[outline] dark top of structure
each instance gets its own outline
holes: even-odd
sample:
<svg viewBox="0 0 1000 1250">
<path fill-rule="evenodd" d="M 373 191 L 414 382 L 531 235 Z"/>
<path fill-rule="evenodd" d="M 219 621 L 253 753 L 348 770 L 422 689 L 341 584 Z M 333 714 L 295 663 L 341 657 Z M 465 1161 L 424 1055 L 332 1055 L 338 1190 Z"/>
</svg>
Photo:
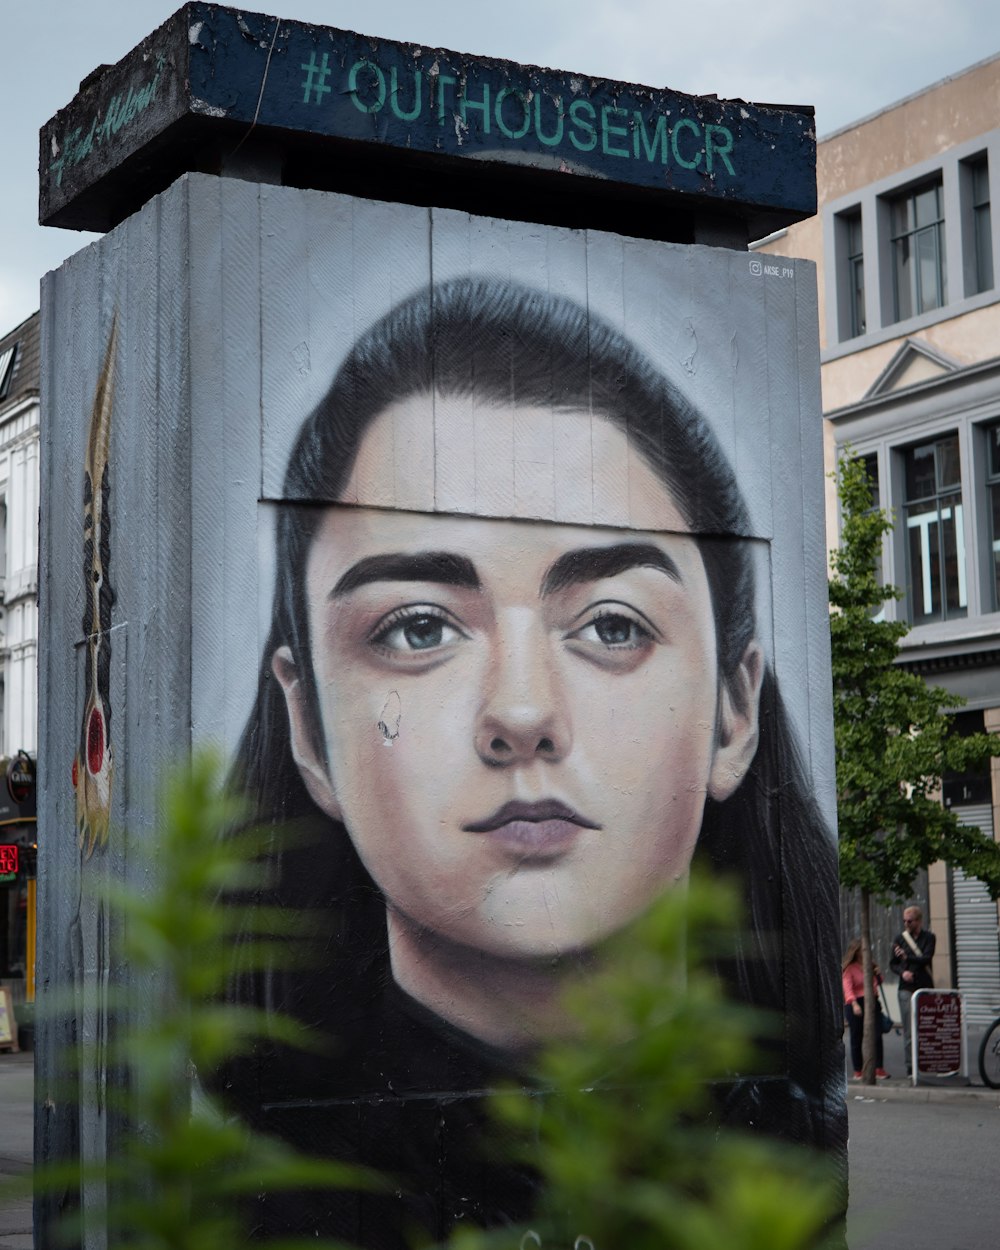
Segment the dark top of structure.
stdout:
<svg viewBox="0 0 1000 1250">
<path fill-rule="evenodd" d="M 40 136 L 40 222 L 79 229 L 108 230 L 189 169 L 572 226 L 589 226 L 655 238 L 743 243 L 816 212 L 814 115 L 810 107 L 774 106 L 697 96 L 407 44 L 196 2 L 186 4 L 116 65 L 98 68 L 82 84 L 76 98 L 45 125 Z"/>
</svg>

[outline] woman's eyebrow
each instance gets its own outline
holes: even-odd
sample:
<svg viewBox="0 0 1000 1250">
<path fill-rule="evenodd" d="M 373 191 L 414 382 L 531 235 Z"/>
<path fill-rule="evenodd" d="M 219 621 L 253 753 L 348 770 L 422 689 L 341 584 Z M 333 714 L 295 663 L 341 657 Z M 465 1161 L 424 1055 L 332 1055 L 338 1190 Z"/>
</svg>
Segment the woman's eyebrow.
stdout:
<svg viewBox="0 0 1000 1250">
<path fill-rule="evenodd" d="M 451 585 L 479 591 L 481 584 L 473 564 L 468 558 L 451 553 L 430 551 L 410 553 L 388 553 L 364 558 L 352 565 L 338 580 L 330 593 L 330 599 L 345 595 L 366 584 L 381 581 L 421 581 Z"/>
<path fill-rule="evenodd" d="M 665 551 L 652 543 L 625 543 L 604 547 L 581 548 L 564 553 L 547 570 L 542 581 L 541 594 L 547 595 L 561 591 L 569 586 L 615 576 L 633 568 L 646 567 L 658 569 L 678 583 L 683 581 L 678 565 Z"/>
</svg>

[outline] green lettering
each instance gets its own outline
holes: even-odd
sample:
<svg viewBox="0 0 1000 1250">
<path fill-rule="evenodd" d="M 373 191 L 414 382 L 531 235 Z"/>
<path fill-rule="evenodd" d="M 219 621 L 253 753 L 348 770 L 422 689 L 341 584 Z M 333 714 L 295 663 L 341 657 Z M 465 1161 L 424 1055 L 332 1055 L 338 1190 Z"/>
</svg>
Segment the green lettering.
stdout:
<svg viewBox="0 0 1000 1250">
<path fill-rule="evenodd" d="M 393 66 L 390 71 L 390 102 L 392 110 L 396 117 L 405 121 L 414 121 L 418 116 L 421 109 L 422 81 L 422 71 L 414 70 L 414 105 L 410 111 L 404 111 L 399 107 L 398 94 L 399 89 L 397 68 Z"/>
<path fill-rule="evenodd" d="M 384 76 L 379 66 L 372 62 L 366 60 L 362 60 L 355 63 L 349 72 L 348 79 L 348 89 L 355 105 L 359 110 L 368 113 L 374 113 L 380 111 L 385 102 L 386 94 L 386 84 Z M 369 71 L 378 85 L 378 98 L 374 104 L 366 104 L 359 98 L 357 87 L 359 72 L 364 69 Z"/>
<path fill-rule="evenodd" d="M 514 88 L 504 87 L 497 93 L 495 105 L 495 115 L 498 127 L 507 138 L 520 139 L 526 134 L 531 122 L 530 107 L 522 93 Z M 519 130 L 515 130 L 509 127 L 503 119 L 502 110 L 503 102 L 509 96 L 513 96 L 520 102 L 524 115 L 523 124 Z"/>
<path fill-rule="evenodd" d="M 96 127 L 96 116 L 92 121 L 90 129 L 86 137 L 80 146 L 79 154 L 74 161 L 74 164 L 79 162 L 84 157 L 89 155 L 93 150 Z"/>
<path fill-rule="evenodd" d="M 713 166 L 713 151 L 720 156 L 729 174 L 735 176 L 735 170 L 728 156 L 733 148 L 734 138 L 732 132 L 726 127 L 720 125 L 710 124 L 705 127 L 705 141 L 706 163 L 707 170 L 711 173 Z M 714 138 L 715 133 L 724 137 L 724 141 L 720 143 L 716 142 Z"/>
<path fill-rule="evenodd" d="M 681 156 L 678 146 L 678 137 L 682 128 L 689 129 L 694 133 L 696 139 L 700 139 L 701 135 L 699 126 L 695 121 L 689 118 L 682 118 L 673 129 L 671 137 L 671 145 L 674 157 L 677 163 L 683 167 L 689 169 L 697 168 L 701 162 L 703 153 L 699 150 L 694 160 L 688 160 Z"/>
<path fill-rule="evenodd" d="M 573 145 L 580 151 L 592 151 L 596 145 L 597 140 L 596 129 L 592 123 L 596 117 L 596 113 L 592 104 L 584 99 L 577 99 L 570 105 L 569 112 L 572 123 L 589 134 L 589 140 L 581 141 L 574 133 L 570 133 L 570 139 Z M 578 112 L 585 109 L 589 112 L 590 120 L 579 117 Z"/>
<path fill-rule="evenodd" d="M 111 138 L 109 137 L 118 130 L 118 117 L 122 101 L 122 96 L 116 95 L 112 99 L 107 108 L 102 126 L 106 138 Z"/>
<path fill-rule="evenodd" d="M 437 88 L 438 102 L 437 109 L 439 125 L 443 125 L 445 120 L 445 87 L 449 85 L 454 86 L 456 82 L 455 78 L 451 76 L 439 73 L 437 76 Z"/>
<path fill-rule="evenodd" d="M 465 94 L 465 86 L 459 98 L 459 106 L 462 122 L 467 123 L 467 109 L 480 110 L 482 117 L 483 134 L 490 134 L 490 90 L 488 82 L 484 82 L 482 86 L 483 95 L 481 101 L 470 100 Z"/>
<path fill-rule="evenodd" d="M 136 98 L 133 90 L 130 86 L 124 109 L 121 115 L 119 125 L 123 126 L 132 120 L 136 111 Z"/>
<path fill-rule="evenodd" d="M 564 118 L 560 99 L 556 98 L 553 102 L 556 111 L 557 127 L 554 135 L 548 136 L 543 133 L 541 119 L 541 108 L 542 92 L 536 92 L 534 98 L 535 130 L 536 136 L 541 143 L 548 146 L 556 146 L 563 140 Z"/>
<path fill-rule="evenodd" d="M 661 114 L 657 119 L 651 143 L 647 133 L 645 120 L 640 112 L 636 110 L 633 115 L 633 143 L 634 155 L 637 160 L 640 156 L 640 146 L 644 151 L 645 158 L 651 162 L 656 159 L 658 147 L 660 163 L 666 165 L 668 160 L 668 134 L 665 117 Z"/>
<path fill-rule="evenodd" d="M 627 149 L 612 147 L 608 141 L 609 134 L 627 136 L 629 128 L 611 125 L 608 120 L 609 114 L 616 114 L 625 115 L 625 110 L 614 106 L 601 105 L 602 150 L 604 154 L 628 158 L 630 154 Z"/>
<path fill-rule="evenodd" d="M 96 116 L 92 121 L 90 129 L 85 139 L 79 145 L 77 154 L 74 158 L 73 164 L 76 164 L 85 157 L 89 155 L 93 149 L 95 137 L 95 132 L 97 131 Z"/>
</svg>

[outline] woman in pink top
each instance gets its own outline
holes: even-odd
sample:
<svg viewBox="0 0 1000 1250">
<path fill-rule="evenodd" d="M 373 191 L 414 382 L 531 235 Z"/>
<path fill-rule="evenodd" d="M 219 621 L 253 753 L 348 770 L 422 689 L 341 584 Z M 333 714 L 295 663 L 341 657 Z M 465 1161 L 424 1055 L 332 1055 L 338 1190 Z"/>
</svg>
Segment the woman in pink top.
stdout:
<svg viewBox="0 0 1000 1250">
<path fill-rule="evenodd" d="M 865 998 L 861 946 L 861 938 L 855 938 L 848 947 L 842 962 L 842 976 L 845 1019 L 850 1031 L 850 1045 L 855 1079 L 861 1079 L 863 1063 L 862 1047 Z M 881 1029 L 876 1028 L 876 1078 L 885 1079 L 889 1076 L 883 1066 L 883 1043 Z M 884 978 L 875 964 L 873 979 L 873 1001 L 877 1004 L 878 987 Z"/>
</svg>

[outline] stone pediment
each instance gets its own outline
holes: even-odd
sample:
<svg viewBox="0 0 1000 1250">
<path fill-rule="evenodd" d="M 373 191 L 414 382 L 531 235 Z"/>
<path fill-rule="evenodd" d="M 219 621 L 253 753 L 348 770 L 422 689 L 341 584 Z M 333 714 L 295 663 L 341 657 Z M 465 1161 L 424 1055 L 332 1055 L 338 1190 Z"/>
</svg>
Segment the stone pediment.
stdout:
<svg viewBox="0 0 1000 1250">
<path fill-rule="evenodd" d="M 944 376 L 961 368 L 960 363 L 919 339 L 908 338 L 899 347 L 889 362 L 866 393 L 865 398 L 870 399 Z"/>
</svg>

